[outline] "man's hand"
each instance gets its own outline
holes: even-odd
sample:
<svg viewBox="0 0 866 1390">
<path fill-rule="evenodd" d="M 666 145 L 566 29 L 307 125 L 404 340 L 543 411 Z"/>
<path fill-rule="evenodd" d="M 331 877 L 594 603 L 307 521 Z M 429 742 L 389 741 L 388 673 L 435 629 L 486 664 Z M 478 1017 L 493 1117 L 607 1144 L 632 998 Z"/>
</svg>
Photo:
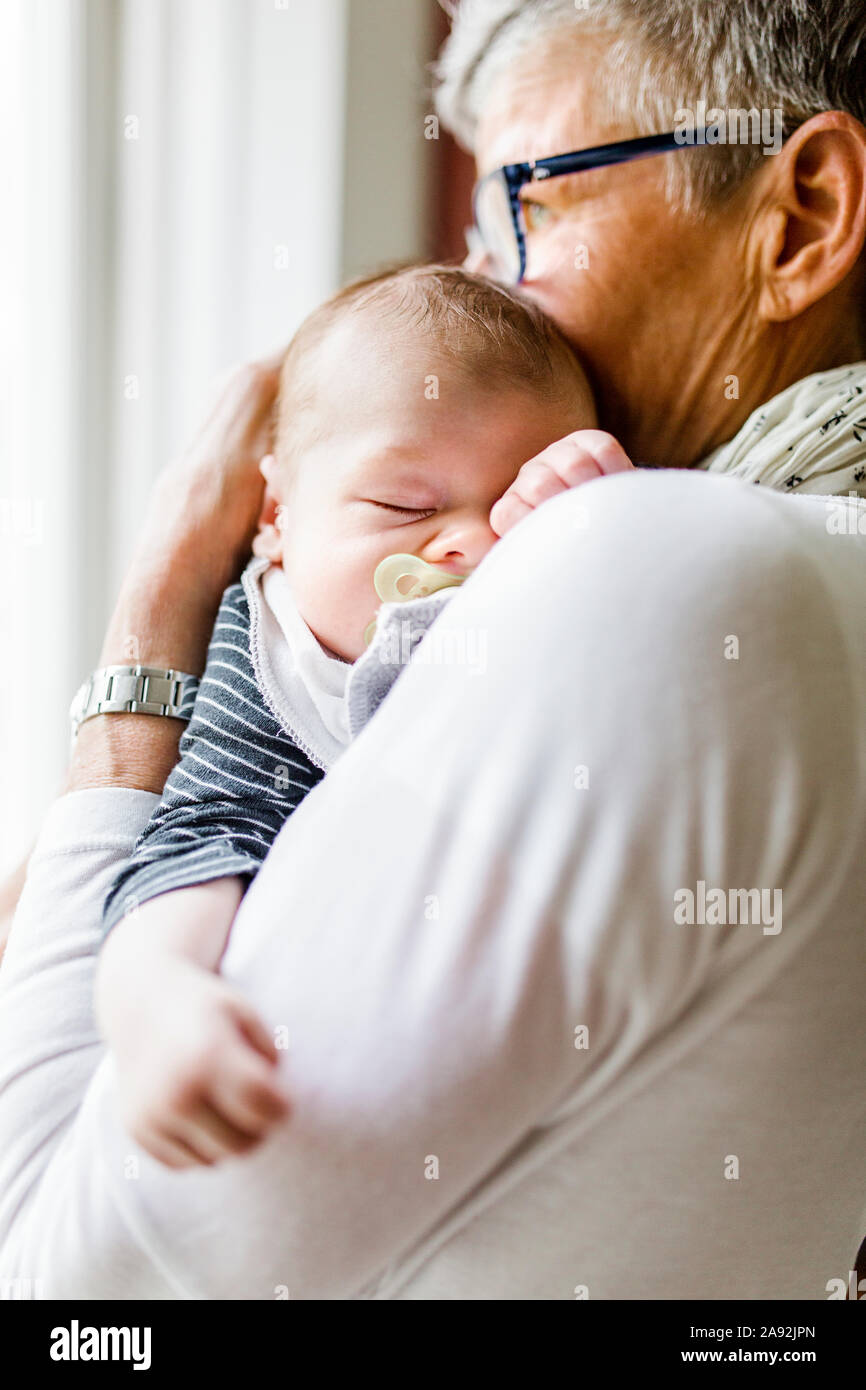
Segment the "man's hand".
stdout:
<svg viewBox="0 0 866 1390">
<path fill-rule="evenodd" d="M 281 353 L 268 360 L 233 370 L 221 380 L 212 413 L 183 457 L 160 472 L 103 643 L 97 665 L 128 664 L 131 657 L 143 664 L 198 673 L 203 670 L 210 636 L 222 593 L 245 566 L 264 506 L 264 482 L 258 464 L 270 446 Z M 97 715 L 80 728 L 64 791 L 109 785 L 160 792 L 176 760 L 183 721 L 132 714 Z"/>
<path fill-rule="evenodd" d="M 574 432 L 555 442 L 522 466 L 514 482 L 492 508 L 490 514 L 490 526 L 499 536 L 503 535 L 545 500 L 569 489 L 602 476 L 633 469 L 633 465 L 616 439 L 608 433 L 594 428 Z"/>
<path fill-rule="evenodd" d="M 282 353 L 264 361 L 233 368 L 215 383 L 211 413 L 181 458 L 167 466 L 158 477 L 139 550 L 146 557 L 166 549 L 165 537 L 171 546 L 170 558 L 181 577 L 212 595 L 215 612 L 221 593 L 246 564 L 264 504 L 264 484 L 259 461 L 270 451 Z"/>
</svg>

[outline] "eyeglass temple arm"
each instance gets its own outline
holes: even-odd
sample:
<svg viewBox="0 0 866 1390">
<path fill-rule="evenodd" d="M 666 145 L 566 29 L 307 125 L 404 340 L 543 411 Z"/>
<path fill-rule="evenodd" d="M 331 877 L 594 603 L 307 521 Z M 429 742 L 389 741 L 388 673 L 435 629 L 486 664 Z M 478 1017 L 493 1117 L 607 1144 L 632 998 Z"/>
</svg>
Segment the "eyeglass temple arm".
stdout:
<svg viewBox="0 0 866 1390">
<path fill-rule="evenodd" d="M 586 167 L 596 167 L 628 161 L 667 151 L 692 148 L 707 143 L 705 138 L 710 127 L 705 126 L 690 133 L 688 139 L 684 139 L 680 131 L 674 131 L 610 143 L 570 154 L 559 155 L 528 163 L 522 167 L 530 171 L 525 177 L 531 180 L 567 173 L 577 172 Z M 784 120 L 782 126 L 783 139 L 787 139 L 797 127 L 797 122 Z M 512 166 L 516 173 L 521 166 Z"/>
<path fill-rule="evenodd" d="M 596 167 L 633 160 L 649 155 L 682 148 L 688 148 L 691 143 L 678 140 L 676 132 L 671 131 L 612 143 L 594 147 L 570 154 L 554 156 L 530 163 L 527 167 L 531 170 L 530 178 L 542 178 L 562 173 L 576 172 L 585 167 Z M 695 142 L 702 132 L 695 132 Z"/>
</svg>

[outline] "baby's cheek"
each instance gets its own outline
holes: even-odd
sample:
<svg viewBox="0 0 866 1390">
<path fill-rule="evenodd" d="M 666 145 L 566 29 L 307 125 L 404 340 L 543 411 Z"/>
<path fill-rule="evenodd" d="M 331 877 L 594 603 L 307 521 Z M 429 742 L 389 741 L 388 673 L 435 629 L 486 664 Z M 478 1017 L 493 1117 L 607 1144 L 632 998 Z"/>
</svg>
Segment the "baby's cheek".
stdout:
<svg viewBox="0 0 866 1390">
<path fill-rule="evenodd" d="M 355 660 L 364 650 L 363 633 L 380 604 L 371 578 L 384 548 L 378 538 L 334 536 L 334 528 L 321 528 L 318 535 L 314 520 L 302 525 L 298 519 L 284 531 L 283 566 L 301 616 L 322 643 L 348 660 Z"/>
<path fill-rule="evenodd" d="M 333 651 L 347 660 L 355 660 L 364 649 L 363 631 L 374 615 L 377 600 L 368 601 L 359 586 L 341 577 L 335 568 L 329 568 L 326 562 L 317 573 L 304 575 L 293 588 L 299 612 L 319 640 Z"/>
</svg>

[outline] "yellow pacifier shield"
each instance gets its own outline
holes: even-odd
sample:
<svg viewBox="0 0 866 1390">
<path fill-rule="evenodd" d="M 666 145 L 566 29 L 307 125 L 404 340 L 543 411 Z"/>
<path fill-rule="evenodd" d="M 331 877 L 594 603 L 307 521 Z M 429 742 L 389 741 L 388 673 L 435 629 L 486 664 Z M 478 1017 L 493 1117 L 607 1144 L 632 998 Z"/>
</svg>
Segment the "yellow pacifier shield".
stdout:
<svg viewBox="0 0 866 1390">
<path fill-rule="evenodd" d="M 379 564 L 374 572 L 373 581 L 377 594 L 383 602 L 399 602 L 426 596 L 441 589 L 458 586 L 463 582 L 465 576 L 447 573 L 414 555 L 398 553 L 386 557 Z"/>
<path fill-rule="evenodd" d="M 373 578 L 374 586 L 379 597 L 384 602 L 403 602 L 427 596 L 437 591 L 462 584 L 466 576 L 445 572 L 414 555 L 398 553 L 384 558 L 375 569 Z M 364 642 L 369 644 L 377 626 L 374 618 L 364 631 Z"/>
</svg>

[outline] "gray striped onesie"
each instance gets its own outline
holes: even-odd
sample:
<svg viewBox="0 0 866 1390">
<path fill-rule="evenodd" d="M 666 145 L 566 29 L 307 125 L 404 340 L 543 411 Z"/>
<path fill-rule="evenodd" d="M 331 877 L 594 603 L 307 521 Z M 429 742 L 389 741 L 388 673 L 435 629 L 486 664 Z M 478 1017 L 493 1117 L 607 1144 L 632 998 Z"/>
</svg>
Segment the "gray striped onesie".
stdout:
<svg viewBox="0 0 866 1390">
<path fill-rule="evenodd" d="M 161 801 L 135 845 L 132 856 L 113 883 L 105 902 L 103 921 L 106 932 L 126 913 L 150 898 L 173 889 L 236 874 L 251 881 L 286 818 L 324 774 L 281 727 L 262 697 L 251 660 L 249 603 L 241 583 L 235 583 L 223 594 L 192 716 L 180 740 L 180 758 L 165 784 Z"/>
<path fill-rule="evenodd" d="M 103 923 L 106 934 L 127 913 L 160 893 L 226 876 L 240 876 L 248 887 L 287 818 L 326 773 L 323 765 L 315 763 L 298 737 L 277 716 L 278 703 L 263 691 L 252 646 L 262 642 L 262 602 L 257 580 L 267 566 L 262 559 L 253 559 L 239 582 L 228 587 L 223 595 L 190 721 L 179 742 L 180 759 L 165 783 L 161 801 L 110 888 L 103 907 Z M 382 604 L 375 638 L 363 656 L 350 667 L 346 690 L 349 730 L 353 738 L 374 713 L 403 667 L 392 656 L 396 649 L 406 661 L 453 590 L 402 604 Z M 251 618 L 250 602 L 259 609 Z"/>
</svg>

